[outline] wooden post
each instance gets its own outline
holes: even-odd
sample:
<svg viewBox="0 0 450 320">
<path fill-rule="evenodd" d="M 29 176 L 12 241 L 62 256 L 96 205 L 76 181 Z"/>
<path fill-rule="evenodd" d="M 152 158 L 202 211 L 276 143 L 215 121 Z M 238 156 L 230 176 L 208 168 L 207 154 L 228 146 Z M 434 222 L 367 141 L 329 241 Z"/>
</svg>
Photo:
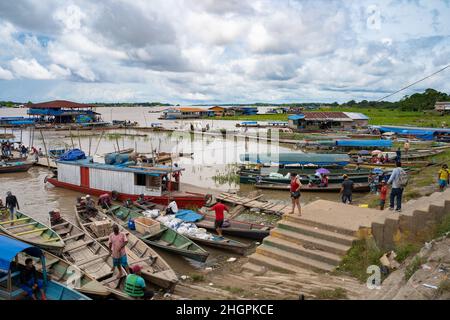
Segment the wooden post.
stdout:
<svg viewBox="0 0 450 320">
<path fill-rule="evenodd" d="M 46 156 L 48 167 L 50 170 L 50 166 L 49 157 L 45 141 L 42 131 L 41 129 L 40 132 L 43 142 L 44 148 L 46 155 Z"/>
<path fill-rule="evenodd" d="M 94 157 L 96 153 L 97 155 L 98 148 L 104 134 L 104 131 L 102 131 L 102 132 L 97 145 L 95 150 L 94 155 Z"/>
<path fill-rule="evenodd" d="M 89 152 L 88 150 L 89 154 L 88 152 L 89 158 L 91 155 L 91 145 L 92 137 L 90 134 L 89 139 Z"/>
<path fill-rule="evenodd" d="M 79 149 L 82 150 L 81 142 L 79 130 L 77 129 L 78 140 L 79 144 Z"/>
<path fill-rule="evenodd" d="M 71 140 L 72 145 L 72 149 L 75 149 L 75 147 L 72 134 L 71 129 L 69 129 L 69 132 Z"/>
<path fill-rule="evenodd" d="M 118 137 L 116 136 L 117 151 L 118 152 L 120 152 L 120 148 L 118 140 Z"/>
</svg>

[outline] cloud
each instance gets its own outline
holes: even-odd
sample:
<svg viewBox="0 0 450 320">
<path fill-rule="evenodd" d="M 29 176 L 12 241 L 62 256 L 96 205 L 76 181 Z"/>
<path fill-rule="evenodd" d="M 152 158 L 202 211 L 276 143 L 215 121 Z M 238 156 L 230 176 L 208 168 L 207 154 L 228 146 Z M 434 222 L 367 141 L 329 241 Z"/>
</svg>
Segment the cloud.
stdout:
<svg viewBox="0 0 450 320">
<path fill-rule="evenodd" d="M 69 98 L 73 100 L 121 100 L 134 101 L 153 100 L 186 103 L 274 101 L 336 101 L 374 99 L 423 77 L 449 63 L 450 25 L 444 18 L 450 15 L 450 5 L 441 1 L 420 2 L 380 0 L 376 4 L 352 1 L 288 0 L 223 1 L 219 0 L 108 0 L 95 2 L 83 0 L 43 0 L 38 3 L 30 0 L 0 1 L 0 76 L 3 88 L 0 99 L 23 100 L 43 100 L 47 98 Z M 432 85 L 443 91 L 450 91 L 449 72 L 423 82 L 423 86 Z"/>
</svg>

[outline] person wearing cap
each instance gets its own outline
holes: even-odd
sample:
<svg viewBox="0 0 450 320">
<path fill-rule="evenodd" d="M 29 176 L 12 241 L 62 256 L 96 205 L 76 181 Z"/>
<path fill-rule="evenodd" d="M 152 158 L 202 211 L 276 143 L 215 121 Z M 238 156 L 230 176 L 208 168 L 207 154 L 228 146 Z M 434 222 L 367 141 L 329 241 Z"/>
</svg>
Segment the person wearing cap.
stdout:
<svg viewBox="0 0 450 320">
<path fill-rule="evenodd" d="M 86 209 L 86 213 L 89 215 L 95 216 L 98 212 L 97 208 L 95 207 L 95 203 L 93 199 L 92 199 L 90 195 L 86 195 L 86 203 L 85 207 Z"/>
<path fill-rule="evenodd" d="M 129 268 L 131 273 L 127 275 L 125 283 L 125 293 L 131 297 L 146 300 L 150 299 L 154 296 L 154 292 L 146 289 L 146 285 L 145 280 L 141 277 L 141 273 L 142 267 L 139 265 L 135 265 Z"/>
<path fill-rule="evenodd" d="M 11 191 L 9 191 L 8 190 L 6 199 L 5 204 L 9 211 L 10 215 L 10 220 L 13 220 L 15 215 L 16 207 L 18 211 L 19 210 L 20 210 L 19 204 L 17 199 L 16 196 L 11 193 Z"/>
</svg>

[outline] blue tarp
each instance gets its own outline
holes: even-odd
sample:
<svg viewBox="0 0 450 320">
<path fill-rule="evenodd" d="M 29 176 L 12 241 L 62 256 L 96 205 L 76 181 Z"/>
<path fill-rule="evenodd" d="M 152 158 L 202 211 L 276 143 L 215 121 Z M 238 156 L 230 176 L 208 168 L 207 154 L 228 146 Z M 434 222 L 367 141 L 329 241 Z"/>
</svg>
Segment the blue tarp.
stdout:
<svg viewBox="0 0 450 320">
<path fill-rule="evenodd" d="M 411 135 L 424 140 L 434 140 L 435 135 L 441 133 L 446 134 L 450 134 L 450 129 L 424 128 L 414 127 L 408 128 L 410 127 L 380 126 L 374 126 L 374 128 L 378 128 L 381 133 L 389 132 L 393 132 L 397 134 L 404 135 Z"/>
<path fill-rule="evenodd" d="M 245 125 L 252 125 L 257 124 L 257 121 L 244 121 L 240 124 Z"/>
<path fill-rule="evenodd" d="M 84 159 L 86 159 L 85 153 L 82 151 L 78 149 L 73 149 L 64 153 L 59 159 L 59 160 L 64 161 L 74 161 Z"/>
<path fill-rule="evenodd" d="M 336 146 L 345 147 L 367 147 L 386 148 L 391 148 L 392 146 L 392 141 L 390 140 L 378 140 L 335 140 Z"/>
<path fill-rule="evenodd" d="M 178 212 L 175 216 L 175 217 L 180 219 L 186 222 L 195 222 L 200 220 L 204 217 L 203 216 L 191 210 L 180 209 Z"/>
<path fill-rule="evenodd" d="M 296 115 L 292 115 L 287 118 L 290 120 L 298 120 L 306 118 L 304 117 L 306 116 L 302 114 L 298 114 Z"/>
<path fill-rule="evenodd" d="M 38 248 L 20 241 L 1 235 L 0 236 L 0 271 L 7 272 L 9 271 L 11 261 L 14 259 L 17 254 L 23 251 L 32 256 L 39 257 L 42 255 L 42 251 Z"/>
</svg>

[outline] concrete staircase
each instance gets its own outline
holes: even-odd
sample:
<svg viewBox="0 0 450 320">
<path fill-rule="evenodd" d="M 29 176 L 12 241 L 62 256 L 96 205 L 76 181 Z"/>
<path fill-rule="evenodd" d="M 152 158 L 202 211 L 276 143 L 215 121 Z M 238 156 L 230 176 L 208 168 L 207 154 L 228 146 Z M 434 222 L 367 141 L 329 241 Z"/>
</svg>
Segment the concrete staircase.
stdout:
<svg viewBox="0 0 450 320">
<path fill-rule="evenodd" d="M 307 219 L 294 215 L 286 214 L 278 224 L 276 228 L 271 231 L 270 236 L 266 237 L 263 242 L 249 258 L 249 262 L 243 268 L 253 272 L 262 272 L 267 268 L 289 273 L 298 273 L 303 268 L 310 269 L 321 272 L 329 272 L 335 269 L 356 238 L 356 230 L 353 230 Z"/>
<path fill-rule="evenodd" d="M 406 202 L 402 207 L 402 212 L 398 213 L 387 210 L 374 219 L 371 226 L 372 233 L 379 247 L 388 250 L 393 249 L 395 245 L 403 240 L 412 240 L 419 239 L 433 228 L 431 227 L 444 218 L 444 215 L 450 213 L 450 188 L 443 192 L 436 192 L 428 196 Z"/>
</svg>

